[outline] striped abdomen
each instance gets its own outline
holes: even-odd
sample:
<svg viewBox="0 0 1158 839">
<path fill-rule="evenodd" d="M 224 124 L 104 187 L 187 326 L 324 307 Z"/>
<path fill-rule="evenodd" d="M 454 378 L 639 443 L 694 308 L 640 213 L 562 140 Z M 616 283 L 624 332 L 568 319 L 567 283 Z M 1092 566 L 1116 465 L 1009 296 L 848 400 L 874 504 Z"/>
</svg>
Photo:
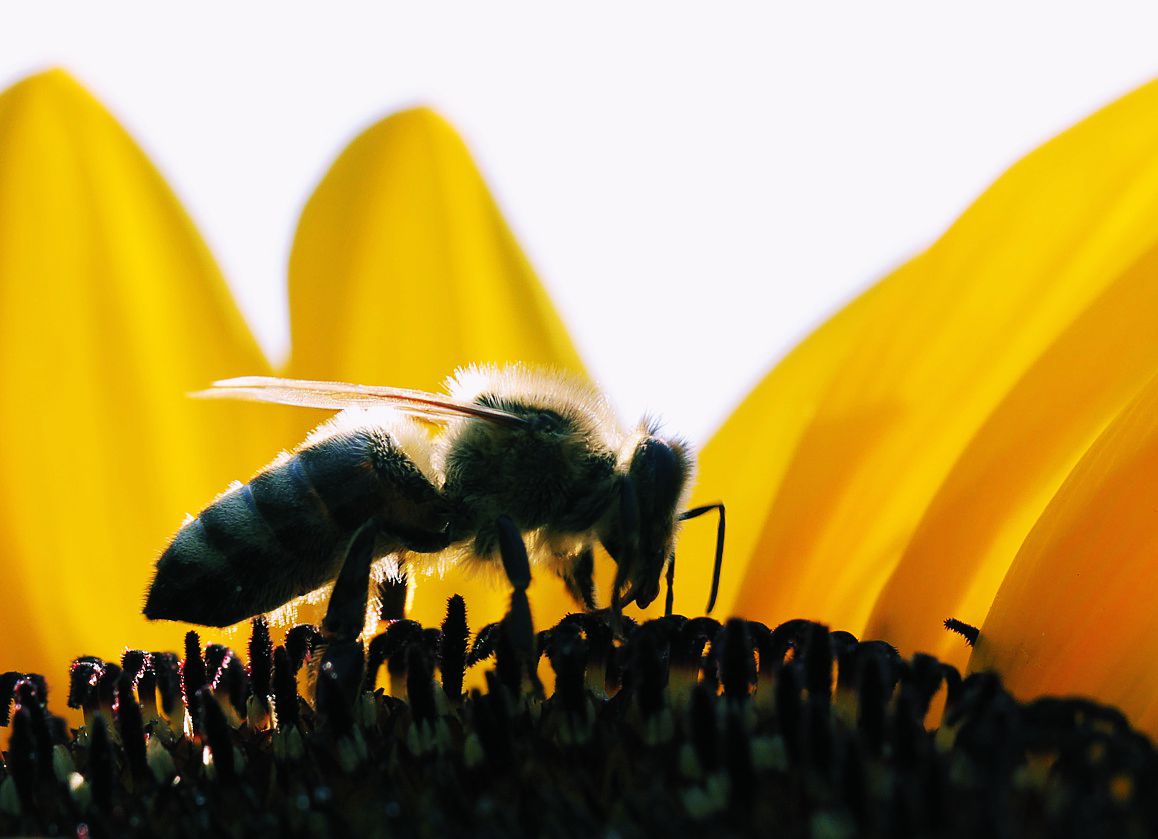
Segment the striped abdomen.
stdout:
<svg viewBox="0 0 1158 839">
<path fill-rule="evenodd" d="M 180 529 L 160 558 L 144 610 L 147 617 L 225 626 L 273 609 L 332 580 L 339 570 L 341 545 L 367 520 L 378 517 L 385 531 L 395 536 L 393 547 L 437 539 L 445 525 L 445 504 L 437 491 L 383 427 L 366 426 L 337 430 L 337 426 L 325 426 L 294 454 L 275 461 L 248 484 L 231 488 Z"/>
</svg>

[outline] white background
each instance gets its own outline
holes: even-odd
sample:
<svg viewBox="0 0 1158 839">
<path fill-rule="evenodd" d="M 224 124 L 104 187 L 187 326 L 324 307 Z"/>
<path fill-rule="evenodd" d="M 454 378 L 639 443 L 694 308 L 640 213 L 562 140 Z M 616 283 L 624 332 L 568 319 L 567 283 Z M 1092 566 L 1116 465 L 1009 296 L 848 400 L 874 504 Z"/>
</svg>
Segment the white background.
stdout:
<svg viewBox="0 0 1158 839">
<path fill-rule="evenodd" d="M 854 293 L 933 240 L 988 183 L 1017 158 L 1097 107 L 1158 74 L 1158 13 L 1140 5 L 1102 3 L 1081 8 L 1058 3 L 969 3 L 956 15 L 930 10 L 928 3 L 786 4 L 424 4 L 421 12 L 388 5 L 206 2 L 186 6 L 183 14 L 157 3 L 59 3 L 0 4 L 0 87 L 45 66 L 64 65 L 113 109 L 164 172 L 217 256 L 262 344 L 275 361 L 289 348 L 284 278 L 291 236 L 302 204 L 332 159 L 360 128 L 395 109 L 419 102 L 433 104 L 464 133 L 512 226 L 559 306 L 589 365 L 627 416 L 655 409 L 676 429 L 702 441 L 775 359 Z"/>
</svg>

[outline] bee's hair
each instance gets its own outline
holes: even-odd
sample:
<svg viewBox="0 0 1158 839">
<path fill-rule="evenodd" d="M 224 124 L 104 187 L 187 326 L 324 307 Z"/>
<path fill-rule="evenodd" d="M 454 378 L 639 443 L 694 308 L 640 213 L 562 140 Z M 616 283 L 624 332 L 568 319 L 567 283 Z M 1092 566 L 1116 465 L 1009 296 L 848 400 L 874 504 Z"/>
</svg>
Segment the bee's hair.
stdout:
<svg viewBox="0 0 1158 839">
<path fill-rule="evenodd" d="M 606 396 L 588 379 L 561 369 L 517 364 L 501 367 L 489 365 L 468 365 L 459 369 L 444 383 L 448 391 L 455 398 L 471 401 L 487 393 L 501 402 L 508 400 L 534 408 L 551 410 L 584 429 L 607 448 L 617 450 L 625 431 Z"/>
<path fill-rule="evenodd" d="M 438 480 L 431 456 L 431 434 L 419 420 L 401 413 L 389 406 L 345 409 L 311 431 L 305 440 L 295 451 L 314 445 L 330 437 L 365 430 L 378 434 L 384 431 L 399 444 L 414 464 L 429 481 L 437 484 Z"/>
<path fill-rule="evenodd" d="M 622 466 L 633 454 L 642 439 L 661 434 L 662 422 L 658 415 L 646 414 L 634 429 L 627 429 L 621 423 L 606 395 L 587 379 L 562 369 L 514 364 L 500 367 L 486 364 L 460 367 L 445 383 L 446 390 L 456 398 L 471 401 L 484 394 L 492 395 L 500 401 L 509 400 L 533 407 L 552 410 L 587 430 L 600 445 L 616 453 Z M 683 473 L 680 509 L 687 506 L 694 485 L 697 454 L 693 445 L 683 437 L 671 436 L 664 438 L 677 454 Z"/>
</svg>

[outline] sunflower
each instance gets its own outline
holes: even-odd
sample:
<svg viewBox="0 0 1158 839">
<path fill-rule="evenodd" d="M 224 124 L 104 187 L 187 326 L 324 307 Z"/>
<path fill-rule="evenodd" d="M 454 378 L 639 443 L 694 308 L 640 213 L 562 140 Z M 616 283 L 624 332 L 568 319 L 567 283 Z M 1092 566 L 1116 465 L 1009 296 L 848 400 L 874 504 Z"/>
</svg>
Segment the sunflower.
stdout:
<svg viewBox="0 0 1158 839">
<path fill-rule="evenodd" d="M 995 667 L 1019 696 L 1075 691 L 1115 703 L 1153 734 L 1158 728 L 1148 653 L 1155 626 L 1143 594 L 1154 581 L 1158 501 L 1155 314 L 1158 310 L 1158 84 L 1148 85 L 1109 106 L 1012 166 L 932 247 L 886 277 L 814 333 L 769 373 L 704 448 L 695 503 L 723 499 L 729 510 L 728 556 L 719 610 L 770 623 L 800 616 L 965 665 L 967 649 L 941 626 L 949 616 L 981 627 L 971 666 Z M 65 72 L 53 71 L 23 80 L 0 97 L 0 544 L 9 590 L 0 635 L 4 669 L 60 674 L 79 653 L 115 658 L 123 646 L 176 650 L 185 627 L 145 622 L 139 611 L 154 559 L 184 515 L 204 507 L 228 482 L 251 474 L 322 418 L 271 407 L 192 402 L 183 395 L 221 377 L 274 372 L 248 332 L 207 249 L 164 181 L 113 117 Z M 567 333 L 453 128 L 427 108 L 385 118 L 358 136 L 332 165 L 303 210 L 289 263 L 292 357 L 279 374 L 433 388 L 462 363 L 522 361 L 584 371 Z M 457 576 L 423 581 L 414 609 L 418 621 L 436 624 L 449 593 L 462 592 L 479 625 L 502 615 L 506 594 Z M 698 612 L 711 568 L 710 528 L 687 528 L 681 543 L 677 611 Z M 536 619 L 547 626 L 571 607 L 557 582 L 540 575 L 530 592 Z"/>
</svg>

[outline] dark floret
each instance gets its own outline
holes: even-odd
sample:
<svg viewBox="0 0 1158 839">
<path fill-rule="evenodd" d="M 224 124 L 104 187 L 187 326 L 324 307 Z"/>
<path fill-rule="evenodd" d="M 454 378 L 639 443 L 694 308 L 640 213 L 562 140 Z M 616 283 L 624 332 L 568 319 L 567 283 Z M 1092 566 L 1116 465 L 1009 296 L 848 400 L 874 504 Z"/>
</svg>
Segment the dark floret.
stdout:
<svg viewBox="0 0 1158 839">
<path fill-rule="evenodd" d="M 248 667 L 233 650 L 187 635 L 184 655 L 128 650 L 119 665 L 88 656 L 75 660 L 69 675 L 68 705 L 85 711 L 85 724 L 70 734 L 48 709 L 45 679 L 15 672 L 0 677 L 0 698 L 12 729 L 0 779 L 0 835 L 536 835 L 1119 836 L 1158 835 L 1158 753 L 1119 711 L 1082 699 L 1044 698 L 1022 705 L 992 672 L 968 675 L 924 653 L 905 658 L 892 646 L 797 619 L 771 629 L 758 622 L 670 616 L 637 624 L 614 610 L 577 614 L 535 633 L 525 601 L 525 572 L 518 546 L 510 543 L 511 611 L 471 641 L 463 599 L 451 598 L 441 628 L 399 619 L 365 645 L 355 632 L 369 588 L 355 565 L 321 632 L 305 624 L 290 631 L 286 646 L 273 647 L 264 620 L 252 622 Z M 375 684 L 383 663 L 391 676 L 385 691 Z M 246 716 L 268 696 L 270 708 Z"/>
</svg>

